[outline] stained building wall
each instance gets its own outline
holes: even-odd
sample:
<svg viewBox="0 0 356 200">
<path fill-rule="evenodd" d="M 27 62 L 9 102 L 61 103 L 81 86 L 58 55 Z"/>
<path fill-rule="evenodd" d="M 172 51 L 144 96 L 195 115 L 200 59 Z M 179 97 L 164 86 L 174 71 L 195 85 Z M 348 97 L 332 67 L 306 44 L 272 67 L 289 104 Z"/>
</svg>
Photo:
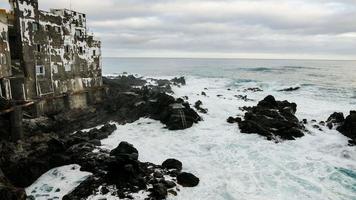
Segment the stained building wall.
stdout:
<svg viewBox="0 0 356 200">
<path fill-rule="evenodd" d="M 8 39 L 8 27 L 7 12 L 4 10 L 0 10 L 0 97 L 7 99 L 11 99 L 12 98 L 10 81 L 9 79 L 11 75 L 12 76 L 11 68 L 11 64 L 10 51 Z"/>
<path fill-rule="evenodd" d="M 85 106 L 88 102 L 88 96 L 97 96 L 85 94 L 91 91 L 89 91 L 102 86 L 101 46 L 101 42 L 93 36 L 87 33 L 86 22 L 86 15 L 81 13 L 65 9 L 54 9 L 50 11 L 42 11 L 38 9 L 38 0 L 9 0 L 16 17 L 14 24 L 13 38 L 14 48 L 20 47 L 20 52 L 11 57 L 15 57 L 20 54 L 18 61 L 23 71 L 24 77 L 24 95 L 27 100 L 51 97 L 58 97 L 62 95 L 74 96 L 69 102 L 73 108 Z M 40 104 L 41 109 L 47 109 L 44 107 L 63 107 L 65 103 L 52 101 L 51 99 L 51 103 L 47 102 Z M 80 93 L 84 91 L 88 91 L 86 93 Z"/>
</svg>

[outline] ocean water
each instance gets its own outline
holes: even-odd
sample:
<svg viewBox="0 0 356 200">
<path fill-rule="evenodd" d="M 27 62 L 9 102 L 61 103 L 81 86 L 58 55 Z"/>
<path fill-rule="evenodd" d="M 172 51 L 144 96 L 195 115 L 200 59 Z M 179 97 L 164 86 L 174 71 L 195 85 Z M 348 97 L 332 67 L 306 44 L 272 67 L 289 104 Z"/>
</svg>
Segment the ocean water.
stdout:
<svg viewBox="0 0 356 200">
<path fill-rule="evenodd" d="M 356 200 L 356 147 L 348 147 L 348 139 L 335 130 L 325 129 L 321 131 L 312 128 L 312 122 L 306 126 L 311 133 L 294 141 L 285 141 L 277 144 L 254 134 L 249 135 L 240 133 L 238 126 L 229 124 L 225 121 L 229 116 L 244 115 L 238 108 L 242 106 L 252 106 L 269 94 L 274 95 L 279 100 L 287 100 L 297 103 L 298 109 L 296 114 L 299 119 L 318 120 L 326 120 L 329 115 L 336 111 L 346 113 L 356 109 L 356 61 L 308 61 L 286 60 L 249 60 L 227 59 L 121 59 L 107 58 L 103 60 L 105 74 L 118 74 L 124 72 L 150 77 L 171 78 L 175 76 L 186 76 L 187 85 L 173 88 L 176 97 L 188 96 L 191 104 L 201 99 L 203 107 L 209 109 L 208 114 L 202 114 L 203 121 L 186 130 L 176 131 L 169 131 L 159 122 L 149 119 L 142 119 L 131 124 L 118 125 L 118 129 L 108 138 L 102 141 L 102 148 L 113 149 L 122 141 L 129 141 L 140 151 L 139 160 L 160 164 L 167 158 L 177 158 L 183 162 L 184 171 L 192 172 L 200 178 L 200 185 L 194 188 L 181 188 L 177 196 L 169 196 L 168 199 L 177 200 L 303 200 Z M 66 175 L 67 166 L 60 172 L 74 183 L 81 180 L 83 176 Z M 51 185 L 45 175 L 30 188 Z M 280 92 L 279 89 L 299 86 L 300 90 L 289 92 Z M 243 90 L 250 87 L 260 87 L 264 92 L 247 92 Z M 235 95 L 247 95 L 252 101 L 246 102 L 236 98 Z M 135 199 L 144 199 L 145 193 L 136 194 Z M 88 199 L 96 200 L 104 197 L 95 194 Z M 44 191 L 39 191 L 37 195 L 43 195 Z M 106 195 L 106 199 L 117 199 Z M 208 96 L 200 95 L 203 90 Z"/>
</svg>

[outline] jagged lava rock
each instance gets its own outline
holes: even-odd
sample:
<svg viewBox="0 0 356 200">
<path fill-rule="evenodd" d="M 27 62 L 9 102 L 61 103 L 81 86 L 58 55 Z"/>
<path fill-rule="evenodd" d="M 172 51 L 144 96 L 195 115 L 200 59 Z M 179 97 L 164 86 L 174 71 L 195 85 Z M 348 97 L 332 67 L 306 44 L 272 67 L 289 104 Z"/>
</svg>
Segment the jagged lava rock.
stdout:
<svg viewBox="0 0 356 200">
<path fill-rule="evenodd" d="M 291 103 L 287 101 L 276 101 L 273 96 L 270 95 L 258 103 L 258 105 L 248 109 L 245 115 L 244 120 L 238 123 L 242 133 L 256 133 L 263 136 L 267 137 L 267 139 L 276 139 L 280 138 L 286 140 L 293 140 L 296 138 L 304 136 L 304 126 L 299 122 L 298 118 L 294 115 L 297 109 L 297 105 L 295 103 Z"/>
<path fill-rule="evenodd" d="M 208 113 L 208 109 L 200 107 L 203 105 L 202 101 L 198 100 L 199 101 L 195 102 L 194 107 L 195 108 L 201 113 L 206 114 Z"/>
<path fill-rule="evenodd" d="M 198 178 L 194 175 L 190 173 L 183 172 L 179 174 L 178 174 L 177 178 L 178 184 L 182 185 L 184 187 L 194 187 L 198 185 L 200 181 L 199 178 Z"/>
<path fill-rule="evenodd" d="M 345 121 L 345 118 L 343 113 L 339 112 L 334 112 L 334 113 L 330 115 L 326 122 L 326 123 L 330 130 L 331 129 L 335 126 L 333 125 L 339 125 Z"/>
<path fill-rule="evenodd" d="M 237 117 L 229 117 L 227 120 L 227 122 L 231 124 L 240 122 L 243 120 L 241 118 Z"/>
<path fill-rule="evenodd" d="M 350 111 L 350 113 L 345 119 L 342 125 L 337 128 L 338 131 L 344 135 L 350 138 L 351 139 L 350 143 L 356 145 L 356 111 Z"/>
<path fill-rule="evenodd" d="M 178 161 L 180 160 L 172 159 L 168 159 L 166 160 L 162 163 L 162 167 L 163 167 L 167 169 L 175 169 L 180 171 L 181 169 L 182 171 L 182 162 Z"/>
<path fill-rule="evenodd" d="M 138 151 L 133 145 L 126 142 L 121 142 L 118 146 L 117 148 L 113 149 L 110 153 L 111 156 L 120 157 L 125 157 L 130 158 L 134 160 L 138 160 Z"/>
</svg>

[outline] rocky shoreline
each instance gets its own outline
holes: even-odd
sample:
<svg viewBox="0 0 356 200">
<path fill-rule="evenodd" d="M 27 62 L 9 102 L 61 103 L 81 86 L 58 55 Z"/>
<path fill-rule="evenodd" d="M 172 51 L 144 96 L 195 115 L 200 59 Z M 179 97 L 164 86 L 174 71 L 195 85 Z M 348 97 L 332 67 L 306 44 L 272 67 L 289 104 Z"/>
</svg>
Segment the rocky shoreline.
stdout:
<svg viewBox="0 0 356 200">
<path fill-rule="evenodd" d="M 294 115 L 297 111 L 297 104 L 286 101 L 277 101 L 273 96 L 269 95 L 259 102 L 256 106 L 250 107 L 243 107 L 239 109 L 245 111 L 245 114 L 243 118 L 230 116 L 227 120 L 228 123 L 237 123 L 241 132 L 249 134 L 258 134 L 270 140 L 273 140 L 277 142 L 285 140 L 294 140 L 303 136 L 309 132 L 304 126 L 309 123 L 307 119 L 300 120 Z M 343 113 L 334 113 L 325 121 L 316 122 L 316 120 L 310 120 L 313 124 L 313 128 L 323 131 L 322 127 L 331 129 L 335 129 L 342 134 L 350 139 L 349 141 L 349 145 L 356 145 L 356 111 L 350 111 L 350 113 L 345 119 Z"/>
<path fill-rule="evenodd" d="M 183 163 L 173 158 L 169 158 L 160 165 L 139 161 L 139 152 L 134 146 L 122 140 L 115 149 L 109 151 L 101 149 L 101 141 L 113 133 L 117 128 L 115 124 L 131 123 L 142 117 L 150 118 L 159 121 L 169 130 L 180 130 L 189 128 L 203 119 L 197 113 L 209 114 L 202 101 L 197 101 L 192 108 L 187 101 L 188 97 L 175 99 L 172 95 L 172 85 L 180 87 L 185 84 L 185 78 L 177 78 L 170 80 L 144 79 L 130 75 L 117 77 L 106 77 L 103 81 L 108 88 L 107 95 L 103 102 L 85 109 L 68 111 L 63 113 L 58 113 L 35 119 L 24 119 L 24 127 L 27 134 L 23 140 L 16 142 L 0 141 L 0 199 L 13 200 L 36 199 L 30 194 L 26 194 L 24 188 L 30 185 L 45 172 L 56 167 L 72 164 L 77 164 L 81 166 L 81 171 L 86 171 L 92 174 L 70 193 L 62 198 L 68 200 L 85 199 L 92 195 L 111 195 L 131 199 L 134 192 L 145 191 L 149 194 L 147 199 L 165 199 L 168 194 L 179 195 L 179 186 L 188 187 L 196 187 L 200 181 L 195 175 L 182 171 Z M 258 134 L 269 140 L 280 142 L 284 140 L 293 140 L 308 134 L 307 124 L 321 131 L 325 129 L 335 129 L 350 139 L 349 144 L 356 145 L 356 111 L 352 111 L 345 119 L 343 113 L 333 113 L 326 121 L 318 122 L 314 120 L 300 119 L 296 118 L 297 104 L 286 101 L 278 101 L 273 96 L 269 95 L 254 106 L 239 108 L 245 112 L 243 117 L 228 117 L 227 122 L 237 125 L 242 133 L 253 134 Z M 252 88 L 247 91 L 260 92 L 257 88 Z M 248 100 L 248 96 L 243 96 L 242 100 Z M 206 96 L 204 91 L 201 96 Z M 4 122 L 1 126 L 7 126 Z"/>
<path fill-rule="evenodd" d="M 74 110 L 63 113 L 59 113 L 35 119 L 24 119 L 25 138 L 17 142 L 0 141 L 0 199 L 19 200 L 27 198 L 23 188 L 27 187 L 43 174 L 49 170 L 56 167 L 71 164 L 79 164 L 82 171 L 90 171 L 93 175 L 77 187 L 74 191 L 67 195 L 63 199 L 83 199 L 98 192 L 105 193 L 110 192 L 104 188 L 115 185 L 115 191 L 111 191 L 114 196 L 130 198 L 130 193 L 134 193 L 140 190 L 147 190 L 150 194 L 150 199 L 163 199 L 170 193 L 177 194 L 176 185 L 180 184 L 184 186 L 196 186 L 200 180 L 195 176 L 185 172 L 181 172 L 182 164 L 176 169 L 150 163 L 143 163 L 138 160 L 138 152 L 133 146 L 125 142 L 121 142 L 111 153 L 98 148 L 101 144 L 100 140 L 105 139 L 116 130 L 116 125 L 106 123 L 111 121 L 120 124 L 133 122 L 142 117 L 146 117 L 161 121 L 170 130 L 177 130 L 189 128 L 200 121 L 201 117 L 182 99 L 176 99 L 167 93 L 172 93 L 171 86 L 175 85 L 179 86 L 185 84 L 184 78 L 177 78 L 170 80 L 162 80 L 150 79 L 149 81 L 129 75 L 125 76 L 104 78 L 104 83 L 108 88 L 107 96 L 101 104 L 86 109 Z M 78 130 L 94 127 L 102 124 L 106 124 L 100 128 L 95 128 L 87 132 Z M 29 193 L 27 199 L 33 199 Z M 100 186 L 101 191 L 97 191 Z M 167 175 L 170 179 L 166 180 Z"/>
</svg>

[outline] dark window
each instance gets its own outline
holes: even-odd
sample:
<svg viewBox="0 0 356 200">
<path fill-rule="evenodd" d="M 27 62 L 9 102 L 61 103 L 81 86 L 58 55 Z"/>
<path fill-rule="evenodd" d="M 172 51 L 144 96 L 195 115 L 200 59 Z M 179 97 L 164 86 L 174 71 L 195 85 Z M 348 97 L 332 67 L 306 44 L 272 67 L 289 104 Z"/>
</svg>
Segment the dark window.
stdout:
<svg viewBox="0 0 356 200">
<path fill-rule="evenodd" d="M 45 27 L 46 31 L 50 31 L 50 25 L 46 25 Z"/>
<path fill-rule="evenodd" d="M 39 29 L 39 24 L 36 22 L 32 24 L 33 31 L 38 31 Z"/>
<path fill-rule="evenodd" d="M 36 75 L 45 75 L 44 66 L 42 65 L 37 65 L 36 68 Z"/>
<path fill-rule="evenodd" d="M 37 52 L 41 52 L 41 45 L 39 44 L 37 44 L 36 47 Z"/>
<path fill-rule="evenodd" d="M 80 30 L 76 30 L 75 35 L 75 36 L 80 37 L 82 36 L 82 31 Z"/>
<path fill-rule="evenodd" d="M 93 56 L 96 56 L 96 50 L 93 50 Z"/>
<path fill-rule="evenodd" d="M 79 47 L 79 53 L 82 54 L 83 52 L 83 47 Z"/>
<path fill-rule="evenodd" d="M 67 45 L 65 47 L 65 52 L 68 53 L 69 53 L 70 49 L 70 47 L 71 46 Z"/>
</svg>

